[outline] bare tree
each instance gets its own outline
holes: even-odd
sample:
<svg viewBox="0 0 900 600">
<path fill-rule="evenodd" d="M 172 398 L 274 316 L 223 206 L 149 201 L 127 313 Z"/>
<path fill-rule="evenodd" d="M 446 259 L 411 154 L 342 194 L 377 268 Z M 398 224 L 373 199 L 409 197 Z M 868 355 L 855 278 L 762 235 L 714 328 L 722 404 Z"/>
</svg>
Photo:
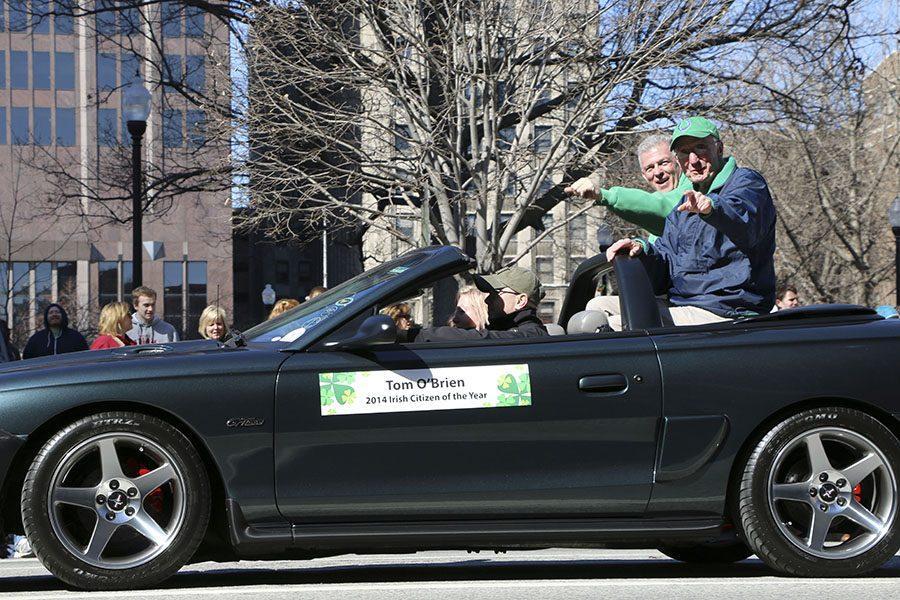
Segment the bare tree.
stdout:
<svg viewBox="0 0 900 600">
<path fill-rule="evenodd" d="M 265 224 L 273 235 L 299 236 L 305 224 L 320 223 L 377 230 L 416 246 L 434 241 L 463 247 L 467 235 L 474 235 L 481 269 L 499 268 L 516 231 L 540 224 L 540 217 L 562 199 L 564 183 L 591 172 L 629 144 L 632 134 L 654 121 L 668 122 L 687 112 L 714 114 L 728 122 L 747 123 L 778 118 L 761 110 L 771 98 L 745 92 L 748 88 L 765 86 L 789 105 L 795 89 L 778 89 L 764 79 L 760 55 L 779 47 L 800 63 L 814 58 L 804 51 L 808 37 L 827 29 L 835 39 L 849 29 L 848 6 L 816 1 L 751 3 L 625 0 L 594 3 L 482 0 L 387 0 L 383 2 L 325 0 L 316 2 L 282 2 L 256 6 L 246 39 L 247 110 L 236 122 L 249 136 L 251 147 L 245 166 L 251 217 L 245 225 Z M 396 212 L 420 215 L 422 234 L 396 227 Z"/>
</svg>

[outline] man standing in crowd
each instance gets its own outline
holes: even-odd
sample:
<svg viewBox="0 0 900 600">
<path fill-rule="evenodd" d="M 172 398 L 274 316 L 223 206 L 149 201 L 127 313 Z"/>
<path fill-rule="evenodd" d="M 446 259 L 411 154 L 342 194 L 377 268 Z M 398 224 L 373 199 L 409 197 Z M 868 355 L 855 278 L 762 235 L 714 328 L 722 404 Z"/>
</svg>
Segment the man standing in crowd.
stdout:
<svg viewBox="0 0 900 600">
<path fill-rule="evenodd" d="M 664 222 L 668 215 L 678 204 L 684 191 L 691 188 L 690 180 L 682 174 L 680 166 L 670 147 L 668 136 L 657 134 L 644 139 L 637 148 L 637 154 L 642 176 L 655 191 L 651 192 L 635 188 L 615 187 L 605 189 L 601 188 L 601 179 L 598 173 L 578 180 L 565 189 L 566 193 L 587 199 L 595 199 L 597 205 L 608 207 L 614 214 L 648 231 L 651 235 L 651 240 L 662 234 Z"/>
<path fill-rule="evenodd" d="M 87 350 L 88 346 L 84 337 L 77 331 L 69 327 L 69 320 L 66 312 L 60 304 L 52 303 L 44 310 L 43 330 L 39 330 L 30 337 L 23 352 L 23 358 L 27 359 L 71 352 Z"/>
<path fill-rule="evenodd" d="M 513 266 L 502 269 L 491 275 L 474 275 L 475 283 L 478 289 L 487 294 L 484 301 L 487 306 L 489 321 L 487 330 L 465 329 L 448 326 L 431 327 L 423 328 L 415 326 L 397 332 L 400 342 L 419 342 L 465 340 L 522 338 L 544 336 L 548 335 L 546 328 L 537 315 L 537 306 L 543 296 L 540 282 L 532 271 L 519 267 Z"/>
<path fill-rule="evenodd" d="M 801 305 L 796 287 L 790 284 L 784 284 L 778 290 L 775 302 L 775 310 L 780 310 L 797 307 Z"/>
<path fill-rule="evenodd" d="M 173 326 L 155 315 L 155 305 L 157 298 L 157 294 L 152 288 L 141 286 L 132 291 L 133 305 L 136 311 L 132 316 L 132 327 L 126 334 L 138 344 L 175 342 L 179 341 L 178 333 Z"/>
<path fill-rule="evenodd" d="M 13 361 L 21 359 L 17 350 L 11 343 L 10 338 L 10 331 L 7 322 L 0 318 L 0 363 Z"/>
<path fill-rule="evenodd" d="M 712 122 L 702 117 L 691 117 L 681 121 L 673 132 L 671 145 L 691 186 L 676 209 L 667 216 L 662 236 L 652 245 L 644 240 L 621 239 L 608 249 L 607 256 L 611 261 L 617 252 L 625 252 L 632 256 L 646 255 L 644 261 L 657 292 L 666 292 L 670 306 L 669 312 L 675 325 L 692 325 L 769 312 L 775 299 L 775 280 L 774 261 L 776 212 L 765 180 L 757 171 L 737 167 L 734 157 L 725 157 L 718 130 Z M 589 302 L 588 307 L 603 310 L 609 317 L 620 316 L 618 297 L 596 297 Z M 611 318 L 610 323 L 615 328 L 616 322 Z"/>
</svg>

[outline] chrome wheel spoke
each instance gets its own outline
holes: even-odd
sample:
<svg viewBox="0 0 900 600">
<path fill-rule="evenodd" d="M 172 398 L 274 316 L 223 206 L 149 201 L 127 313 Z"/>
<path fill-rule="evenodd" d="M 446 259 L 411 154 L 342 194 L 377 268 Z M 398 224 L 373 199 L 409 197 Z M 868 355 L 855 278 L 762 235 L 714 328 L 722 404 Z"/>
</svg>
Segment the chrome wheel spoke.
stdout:
<svg viewBox="0 0 900 600">
<path fill-rule="evenodd" d="M 58 487 L 53 490 L 51 498 L 54 504 L 66 504 L 95 510 L 96 506 L 97 489 L 93 487 L 87 488 L 63 487 Z"/>
<path fill-rule="evenodd" d="M 884 465 L 883 461 L 875 453 L 871 453 L 842 471 L 847 479 L 851 488 L 856 486 L 865 478 L 876 470 Z"/>
<path fill-rule="evenodd" d="M 827 535 L 831 527 L 834 516 L 826 512 L 821 512 L 814 507 L 812 521 L 810 525 L 810 531 L 806 541 L 807 546 L 815 550 L 819 551 L 823 550 Z"/>
<path fill-rule="evenodd" d="M 831 470 L 832 466 L 823 446 L 820 434 L 814 433 L 806 437 L 804 441 L 807 449 L 807 452 L 813 476 L 820 472 Z"/>
<path fill-rule="evenodd" d="M 124 476 L 122 470 L 115 444 L 114 438 L 106 438 L 98 441 L 97 445 L 100 451 L 101 465 L 101 476 L 103 480 L 107 480 L 115 478 L 120 478 Z"/>
<path fill-rule="evenodd" d="M 852 500 L 846 509 L 842 514 L 847 518 L 853 521 L 869 531 L 876 534 L 881 532 L 884 528 L 885 524 L 881 519 L 855 500 Z"/>
<path fill-rule="evenodd" d="M 146 512 L 140 511 L 128 524 L 155 545 L 160 546 L 167 542 L 168 536 L 167 532 L 160 527 Z"/>
<path fill-rule="evenodd" d="M 110 539 L 118 528 L 119 525 L 98 517 L 89 542 L 84 552 L 85 557 L 89 558 L 96 561 L 99 560 Z"/>
<path fill-rule="evenodd" d="M 809 495 L 810 485 L 808 482 L 801 482 L 799 483 L 794 483 L 774 484 L 772 487 L 772 500 L 782 500 L 802 502 L 810 504 L 810 493 Z"/>
<path fill-rule="evenodd" d="M 144 497 L 162 485 L 169 481 L 177 478 L 177 474 L 173 468 L 169 463 L 165 463 L 152 471 L 133 480 L 141 495 Z"/>
</svg>

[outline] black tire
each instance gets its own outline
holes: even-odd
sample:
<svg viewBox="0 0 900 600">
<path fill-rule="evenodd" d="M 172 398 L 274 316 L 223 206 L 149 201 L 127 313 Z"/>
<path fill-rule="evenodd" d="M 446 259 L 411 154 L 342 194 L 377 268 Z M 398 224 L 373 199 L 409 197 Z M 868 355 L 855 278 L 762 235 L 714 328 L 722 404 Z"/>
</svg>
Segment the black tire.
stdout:
<svg viewBox="0 0 900 600">
<path fill-rule="evenodd" d="M 753 555 L 753 551 L 744 543 L 739 540 L 721 542 L 714 542 L 699 544 L 688 544 L 662 545 L 657 548 L 660 552 L 673 559 L 683 562 L 695 564 L 728 564 L 741 561 Z"/>
<path fill-rule="evenodd" d="M 824 407 L 795 414 L 777 424 L 759 440 L 746 462 L 738 482 L 738 513 L 746 542 L 755 554 L 770 567 L 784 574 L 803 577 L 837 577 L 862 575 L 879 567 L 892 558 L 900 548 L 900 528 L 898 524 L 897 482 L 900 475 L 900 440 L 877 419 L 861 411 L 842 407 Z M 814 555 L 812 548 L 826 553 L 850 539 L 850 534 L 833 533 L 832 525 L 825 526 L 821 545 L 811 543 L 813 523 L 817 516 L 815 502 L 828 515 L 834 506 L 826 505 L 822 500 L 825 496 L 818 487 L 819 500 L 809 500 L 810 506 L 805 508 L 799 499 L 793 502 L 770 500 L 774 496 L 769 483 L 777 483 L 776 460 L 787 455 L 792 443 L 813 438 L 827 441 L 824 434 L 830 429 L 860 436 L 880 453 L 881 467 L 870 476 L 894 482 L 892 494 L 885 491 L 889 486 L 880 484 L 882 502 L 892 502 L 893 510 L 883 519 L 879 534 L 871 534 L 871 543 L 860 545 L 857 555 L 851 547 L 844 556 L 836 552 L 831 556 Z M 812 490 L 829 478 L 816 480 L 809 441 L 799 448 L 806 452 L 802 459 L 808 461 L 803 468 L 812 474 L 806 480 L 806 473 L 787 480 L 789 484 L 796 485 L 799 493 L 809 485 L 808 495 L 813 498 Z M 803 535 L 791 538 L 790 527 L 800 527 L 803 515 L 808 515 L 806 547 L 802 547 Z M 786 513 L 785 504 L 799 507 L 796 518 L 779 517 L 776 512 Z M 855 522 L 845 519 L 837 522 L 843 526 L 856 527 Z M 851 488 L 855 497 L 857 487 L 844 483 L 844 489 Z M 834 469 L 849 469 L 849 464 Z"/>
<path fill-rule="evenodd" d="M 65 427 L 46 442 L 33 461 L 26 475 L 22 492 L 22 514 L 25 531 L 36 555 L 46 568 L 65 583 L 85 590 L 117 590 L 147 587 L 163 581 L 179 570 L 193 555 L 205 534 L 210 512 L 210 487 L 205 467 L 195 448 L 180 431 L 160 419 L 139 413 L 125 412 L 106 412 L 85 417 Z M 138 435 L 165 450 L 181 477 L 179 490 L 179 524 L 160 553 L 141 565 L 130 568 L 104 568 L 84 561 L 61 542 L 54 531 L 49 497 L 55 470 L 68 453 L 100 435 Z M 142 503 L 138 510 L 145 510 Z"/>
</svg>

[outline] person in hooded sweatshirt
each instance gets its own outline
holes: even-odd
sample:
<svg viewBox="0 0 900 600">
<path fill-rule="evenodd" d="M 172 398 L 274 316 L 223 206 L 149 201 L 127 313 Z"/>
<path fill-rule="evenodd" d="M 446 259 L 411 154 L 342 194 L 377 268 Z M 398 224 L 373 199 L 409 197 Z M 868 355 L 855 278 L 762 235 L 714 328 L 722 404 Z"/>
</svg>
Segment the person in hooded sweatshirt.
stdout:
<svg viewBox="0 0 900 600">
<path fill-rule="evenodd" d="M 60 304 L 52 303 L 44 310 L 44 329 L 37 332 L 30 337 L 23 352 L 23 358 L 27 359 L 71 352 L 87 350 L 88 345 L 84 337 L 77 331 L 69 327 L 69 320 L 66 312 Z"/>
<path fill-rule="evenodd" d="M 138 344 L 178 342 L 179 338 L 177 331 L 173 326 L 155 315 L 155 305 L 157 298 L 157 292 L 147 286 L 139 286 L 132 291 L 132 298 L 135 312 L 132 316 L 132 328 L 127 332 L 127 336 Z"/>
</svg>

